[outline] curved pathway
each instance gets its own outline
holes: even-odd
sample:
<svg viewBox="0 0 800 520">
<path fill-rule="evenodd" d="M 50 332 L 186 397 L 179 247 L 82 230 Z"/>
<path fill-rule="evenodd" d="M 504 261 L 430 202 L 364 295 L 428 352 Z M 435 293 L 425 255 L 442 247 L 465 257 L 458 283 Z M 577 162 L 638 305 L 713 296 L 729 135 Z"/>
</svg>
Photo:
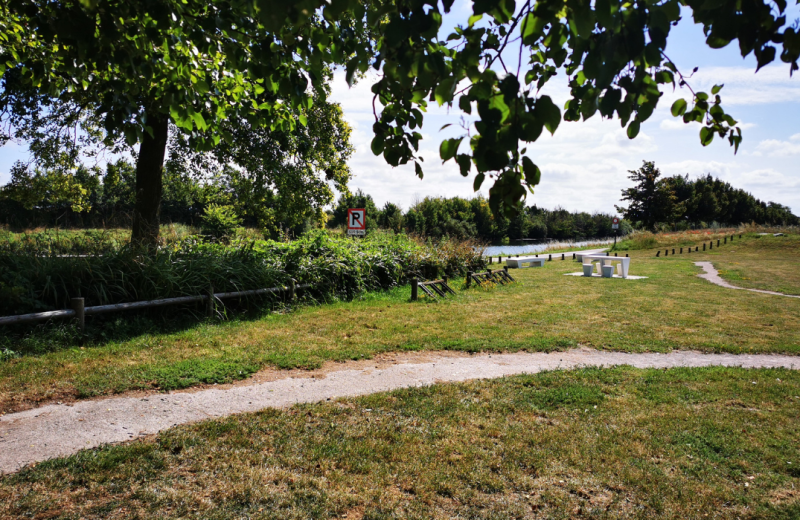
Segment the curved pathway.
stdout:
<svg viewBox="0 0 800 520">
<path fill-rule="evenodd" d="M 291 406 L 296 403 L 313 402 L 444 382 L 454 382 L 585 366 L 629 365 L 640 368 L 697 367 L 717 365 L 727 366 L 800 368 L 800 357 L 781 355 L 753 355 L 705 354 L 692 351 L 674 351 L 666 354 L 654 353 L 631 354 L 582 348 L 563 352 L 465 355 L 445 352 L 427 354 L 420 363 L 420 357 L 395 355 L 395 364 L 381 366 L 375 361 L 340 364 L 340 369 L 321 374 L 322 377 L 292 377 L 246 385 L 190 391 L 152 394 L 144 397 L 119 397 L 78 402 L 71 405 L 50 405 L 0 417 L 0 473 L 14 472 L 27 464 L 69 454 L 108 443 L 124 442 L 144 435 L 153 434 L 176 425 L 243 412 L 252 412 L 266 408 Z M 397 362 L 398 358 L 415 360 L 415 362 Z"/>
<path fill-rule="evenodd" d="M 704 261 L 700 262 L 694 262 L 695 265 L 700 267 L 705 271 L 698 276 L 720 286 L 731 289 L 748 291 L 766 294 L 782 296 L 793 298 L 800 298 L 800 296 L 781 293 L 772 291 L 746 288 L 735 286 L 724 280 L 713 266 L 711 262 Z"/>
</svg>

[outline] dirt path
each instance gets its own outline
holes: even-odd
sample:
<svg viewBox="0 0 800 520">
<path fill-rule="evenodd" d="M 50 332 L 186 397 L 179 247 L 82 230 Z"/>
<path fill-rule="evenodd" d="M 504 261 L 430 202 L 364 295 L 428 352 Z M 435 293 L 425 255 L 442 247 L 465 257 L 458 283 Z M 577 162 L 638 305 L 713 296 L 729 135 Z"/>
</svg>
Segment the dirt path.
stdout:
<svg viewBox="0 0 800 520">
<path fill-rule="evenodd" d="M 800 298 L 800 296 L 781 293 L 772 291 L 746 288 L 735 286 L 724 280 L 713 266 L 711 262 L 704 261 L 702 262 L 695 262 L 694 264 L 702 268 L 705 272 L 699 275 L 698 276 L 720 286 L 731 289 L 740 290 L 745 290 L 760 293 L 795 298 Z"/>
<path fill-rule="evenodd" d="M 583 366 L 631 365 L 639 368 L 696 367 L 715 365 L 731 366 L 800 368 L 800 357 L 780 355 L 752 355 L 706 354 L 690 351 L 676 351 L 666 354 L 651 353 L 635 354 L 593 350 L 584 348 L 564 352 L 462 355 L 432 353 L 424 358 L 410 356 L 411 362 L 402 362 L 403 356 L 396 356 L 394 364 L 368 361 L 339 364 L 340 369 L 321 371 L 318 377 L 292 377 L 229 387 L 131 397 L 120 397 L 78 402 L 71 405 L 52 405 L 0 417 L 0 473 L 14 472 L 25 465 L 108 443 L 122 442 L 158 432 L 176 425 L 238 413 L 255 411 L 271 407 L 284 407 L 303 402 L 312 402 L 443 382 L 453 382 Z"/>
</svg>

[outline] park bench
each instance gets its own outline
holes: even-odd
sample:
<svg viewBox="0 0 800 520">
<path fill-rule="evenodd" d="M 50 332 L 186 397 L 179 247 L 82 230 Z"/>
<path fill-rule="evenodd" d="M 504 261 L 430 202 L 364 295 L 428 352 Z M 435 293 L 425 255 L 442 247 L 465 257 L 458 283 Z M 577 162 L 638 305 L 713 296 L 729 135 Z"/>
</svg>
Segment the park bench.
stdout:
<svg viewBox="0 0 800 520">
<path fill-rule="evenodd" d="M 512 268 L 542 267 L 543 267 L 547 258 L 541 257 L 522 257 L 520 258 L 507 258 L 506 263 L 507 267 Z"/>
</svg>

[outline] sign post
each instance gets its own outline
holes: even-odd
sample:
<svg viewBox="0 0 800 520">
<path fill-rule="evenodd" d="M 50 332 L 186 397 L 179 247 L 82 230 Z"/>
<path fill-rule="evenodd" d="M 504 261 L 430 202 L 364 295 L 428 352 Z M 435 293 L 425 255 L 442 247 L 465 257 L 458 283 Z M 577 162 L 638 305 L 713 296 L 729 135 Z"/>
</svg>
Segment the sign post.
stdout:
<svg viewBox="0 0 800 520">
<path fill-rule="evenodd" d="M 613 217 L 612 222 L 612 228 L 615 232 L 614 237 L 614 246 L 616 246 L 617 236 L 618 235 L 619 223 L 620 219 L 617 217 Z"/>
<path fill-rule="evenodd" d="M 362 208 L 358 208 L 354 209 L 348 209 L 347 221 L 348 225 L 347 234 L 353 236 L 364 236 L 366 231 L 366 210 Z"/>
</svg>

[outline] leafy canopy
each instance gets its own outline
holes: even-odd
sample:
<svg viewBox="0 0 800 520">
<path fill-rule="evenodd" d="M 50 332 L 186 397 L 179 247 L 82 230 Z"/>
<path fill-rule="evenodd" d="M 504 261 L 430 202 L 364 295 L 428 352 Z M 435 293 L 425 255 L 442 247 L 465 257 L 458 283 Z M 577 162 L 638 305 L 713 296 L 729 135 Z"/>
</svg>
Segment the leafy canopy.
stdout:
<svg viewBox="0 0 800 520">
<path fill-rule="evenodd" d="M 372 67 L 383 75 L 372 87 L 376 119 L 371 149 L 393 166 L 413 162 L 418 176 L 423 176 L 419 129 L 428 102 L 454 106 L 475 117 L 474 130 L 440 144 L 442 161 L 454 160 L 465 177 L 474 172 L 473 186 L 477 191 L 488 178 L 493 179 L 489 202 L 494 213 L 514 214 L 541 177 L 541 170 L 526 154 L 525 143 L 535 142 L 545 130 L 554 134 L 562 120 L 575 121 L 596 116 L 617 117 L 632 139 L 657 107 L 663 89 L 687 85 L 687 78 L 665 54 L 667 40 L 684 7 L 690 9 L 695 22 L 704 25 L 708 46 L 718 49 L 736 40 L 743 56 L 754 53 L 760 68 L 779 57 L 797 71 L 800 37 L 795 27 L 787 25 L 785 0 L 538 0 L 473 0 L 471 16 L 445 37 L 441 17 L 451 9 L 453 0 L 406 0 L 365 2 L 361 0 L 142 0 L 66 0 L 56 3 L 43 0 L 10 0 L 3 9 L 0 46 L 7 67 L 21 67 L 25 80 L 48 94 L 90 104 L 103 118 L 109 135 L 122 132 L 131 144 L 148 131 L 148 110 L 166 114 L 202 149 L 209 149 L 230 136 L 219 123 L 234 115 L 271 128 L 294 125 L 293 111 L 311 102 L 309 86 L 321 93 L 321 82 L 330 65 L 344 65 L 349 82 Z M 701 124 L 700 142 L 707 146 L 717 135 L 738 149 L 742 131 L 722 107 L 719 84 L 708 92 L 696 92 L 672 105 L 672 115 Z M 557 75 L 566 75 L 571 97 L 562 108 L 540 90 Z"/>
</svg>

